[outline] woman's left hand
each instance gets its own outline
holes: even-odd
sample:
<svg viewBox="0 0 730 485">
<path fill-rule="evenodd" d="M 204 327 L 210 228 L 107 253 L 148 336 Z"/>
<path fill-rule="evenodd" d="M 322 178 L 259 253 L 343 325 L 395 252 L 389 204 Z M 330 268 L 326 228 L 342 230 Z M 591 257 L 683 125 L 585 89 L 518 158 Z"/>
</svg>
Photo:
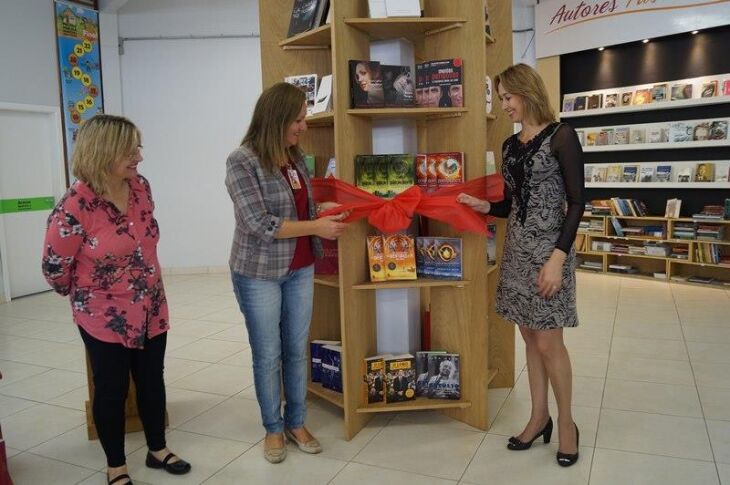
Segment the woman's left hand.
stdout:
<svg viewBox="0 0 730 485">
<path fill-rule="evenodd" d="M 334 202 L 323 202 L 317 205 L 317 212 L 318 214 L 334 208 L 340 206 L 341 204 Z M 345 219 L 350 215 L 351 211 L 345 211 L 335 216 L 337 221 L 341 221 Z"/>
<path fill-rule="evenodd" d="M 537 282 L 539 295 L 545 298 L 551 298 L 559 291 L 562 283 L 562 270 L 566 255 L 561 251 L 556 249 L 541 269 L 539 273 Z"/>
</svg>

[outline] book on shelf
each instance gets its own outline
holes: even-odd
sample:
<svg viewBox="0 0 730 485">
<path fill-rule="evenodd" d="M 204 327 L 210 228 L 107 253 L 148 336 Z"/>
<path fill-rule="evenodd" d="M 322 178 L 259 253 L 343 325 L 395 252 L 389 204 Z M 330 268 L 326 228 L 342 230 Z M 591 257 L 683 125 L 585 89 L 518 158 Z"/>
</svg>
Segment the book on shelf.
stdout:
<svg viewBox="0 0 730 485">
<path fill-rule="evenodd" d="M 464 183 L 464 156 L 463 152 L 444 152 L 440 153 L 429 153 L 428 156 L 432 160 L 437 174 L 436 185 L 437 188 L 448 187 L 458 185 Z"/>
<path fill-rule="evenodd" d="M 322 238 L 321 241 L 323 256 L 320 258 L 315 259 L 314 268 L 315 275 L 337 275 L 339 272 L 339 249 L 337 240 L 331 240 Z"/>
<path fill-rule="evenodd" d="M 680 142 L 691 141 L 693 138 L 693 131 L 694 129 L 692 125 L 688 123 L 683 121 L 677 122 L 671 122 L 669 127 L 668 138 L 670 142 Z"/>
<path fill-rule="evenodd" d="M 678 100 L 691 99 L 693 95 L 693 85 L 690 83 L 683 83 L 679 84 L 674 84 L 671 89 L 671 100 L 673 101 Z"/>
<path fill-rule="evenodd" d="M 594 95 L 589 95 L 587 101 L 587 109 L 596 109 L 601 107 L 602 103 L 603 95 L 601 94 L 592 94 Z"/>
<path fill-rule="evenodd" d="M 591 170 L 591 182 L 607 182 L 607 168 L 605 167 L 594 166 Z"/>
<path fill-rule="evenodd" d="M 646 139 L 646 132 L 645 128 L 631 127 L 630 130 L 630 144 L 641 144 L 645 143 Z"/>
<path fill-rule="evenodd" d="M 638 165 L 624 165 L 623 170 L 622 178 L 622 182 L 628 183 L 633 182 L 638 182 L 638 169 L 639 169 Z"/>
<path fill-rule="evenodd" d="M 661 84 L 657 85 L 654 85 L 651 90 L 652 102 L 662 102 L 667 100 L 668 98 L 667 94 L 668 86 L 667 84 Z"/>
<path fill-rule="evenodd" d="M 342 377 L 342 368 L 341 364 L 342 358 L 342 347 L 339 345 L 325 345 L 321 347 L 321 382 L 323 387 L 341 393 L 343 392 Z"/>
<path fill-rule="evenodd" d="M 703 98 L 714 97 L 718 95 L 718 80 L 712 80 L 702 84 L 700 96 Z"/>
<path fill-rule="evenodd" d="M 718 182 L 728 182 L 730 179 L 730 166 L 729 166 L 724 169 L 721 169 L 716 172 L 715 181 Z"/>
<path fill-rule="evenodd" d="M 653 181 L 654 173 L 655 170 L 654 167 L 641 167 L 640 176 L 640 182 L 646 183 L 651 182 Z"/>
<path fill-rule="evenodd" d="M 321 24 L 327 15 L 327 10 L 329 6 L 329 0 L 294 0 L 287 37 L 291 37 L 298 34 L 311 30 Z"/>
<path fill-rule="evenodd" d="M 714 180 L 715 164 L 707 162 L 705 163 L 701 163 L 697 165 L 695 175 L 695 182 L 713 182 Z"/>
<path fill-rule="evenodd" d="M 563 113 L 564 112 L 569 112 L 573 111 L 575 100 L 575 98 L 573 97 L 564 96 L 562 108 Z"/>
<path fill-rule="evenodd" d="M 725 79 L 723 82 L 723 86 L 722 93 L 725 97 L 726 96 L 730 95 L 730 79 Z"/>
<path fill-rule="evenodd" d="M 385 265 L 384 258 L 384 241 L 382 236 L 368 236 L 367 241 L 368 258 L 370 278 L 371 282 L 377 282 L 386 281 Z"/>
<path fill-rule="evenodd" d="M 686 281 L 694 283 L 707 284 L 713 284 L 717 281 L 714 278 L 694 275 L 693 276 L 689 276 Z"/>
<path fill-rule="evenodd" d="M 376 61 L 354 60 L 349 60 L 349 66 L 351 105 L 352 108 L 375 108 L 384 106 L 384 97 L 382 75 L 380 63 Z"/>
<path fill-rule="evenodd" d="M 462 253 L 462 238 L 435 237 L 416 237 L 416 269 L 418 277 L 455 280 L 459 280 L 463 279 Z"/>
<path fill-rule="evenodd" d="M 413 186 L 415 181 L 415 159 L 414 155 L 408 154 L 397 154 L 393 155 L 385 155 L 382 157 L 386 159 L 387 171 L 387 175 L 388 197 L 393 197 L 403 192 Z"/>
<path fill-rule="evenodd" d="M 590 131 L 586 133 L 586 146 L 594 146 L 596 145 L 596 141 L 598 137 L 598 132 L 596 131 Z"/>
<path fill-rule="evenodd" d="M 611 216 L 611 222 L 614 229 L 616 235 L 620 237 L 624 237 L 624 233 L 623 228 L 617 218 L 613 216 Z"/>
<path fill-rule="evenodd" d="M 692 132 L 692 141 L 701 141 L 708 140 L 710 134 L 711 126 L 709 122 L 701 122 L 694 125 Z"/>
<path fill-rule="evenodd" d="M 724 202 L 724 219 L 729 220 L 730 220 L 730 198 L 726 198 Z"/>
<path fill-rule="evenodd" d="M 493 104 L 493 85 L 491 77 L 487 74 L 485 77 L 485 108 L 486 114 L 490 114 L 492 112 Z"/>
<path fill-rule="evenodd" d="M 312 340 L 310 343 L 310 361 L 311 365 L 310 376 L 312 382 L 321 382 L 322 370 L 322 348 L 326 345 L 340 345 L 341 341 L 329 340 Z"/>
<path fill-rule="evenodd" d="M 386 280 L 415 280 L 417 277 L 416 270 L 415 247 L 415 242 L 413 238 L 404 234 L 391 235 L 383 236 L 383 244 L 384 250 L 383 252 Z"/>
<path fill-rule="evenodd" d="M 629 144 L 630 140 L 630 127 L 619 127 L 615 129 L 613 144 Z"/>
<path fill-rule="evenodd" d="M 633 105 L 640 105 L 647 104 L 651 103 L 652 99 L 652 95 L 651 90 L 647 89 L 639 89 L 635 91 L 633 98 Z"/>
<path fill-rule="evenodd" d="M 366 357 L 363 361 L 363 365 L 364 395 L 363 400 L 370 404 L 381 402 L 385 402 L 385 359 L 392 357 L 392 354 L 381 354 L 376 356 Z"/>
<path fill-rule="evenodd" d="M 415 106 L 415 91 L 413 81 L 411 75 L 411 66 L 381 65 L 381 72 L 384 96 L 384 102 L 386 107 L 411 107 Z"/>
<path fill-rule="evenodd" d="M 647 141 L 650 143 L 660 143 L 668 141 L 667 130 L 662 127 L 654 126 L 647 129 Z"/>
<path fill-rule="evenodd" d="M 355 160 L 355 183 L 357 187 L 364 191 L 374 194 L 376 189 L 375 174 L 377 166 L 377 155 L 356 155 Z"/>
<path fill-rule="evenodd" d="M 598 136 L 596 140 L 595 145 L 610 145 L 614 143 L 614 130 L 610 128 L 604 128 L 599 131 Z"/>
<path fill-rule="evenodd" d="M 575 111 L 579 111 L 587 109 L 586 108 L 586 103 L 587 99 L 586 96 L 577 96 L 575 99 L 573 106 L 573 110 Z"/>
<path fill-rule="evenodd" d="M 337 174 L 336 161 L 335 157 L 331 157 L 328 162 L 325 172 L 324 178 L 326 179 L 331 178 L 337 178 Z"/>
<path fill-rule="evenodd" d="M 385 0 L 385 5 L 388 18 L 389 17 L 421 17 L 421 12 L 420 4 L 419 0 Z"/>
<path fill-rule="evenodd" d="M 455 58 L 430 61 L 430 88 L 439 87 L 441 91 L 441 95 L 438 107 L 463 107 L 463 78 L 462 76 L 463 62 L 461 58 L 457 57 Z"/>
<path fill-rule="evenodd" d="M 317 90 L 315 102 L 312 110 L 312 114 L 330 111 L 332 110 L 332 74 L 328 75 L 322 76 Z"/>
<path fill-rule="evenodd" d="M 412 354 L 401 354 L 384 358 L 385 368 L 386 394 L 385 399 L 387 403 L 401 402 L 415 399 L 416 395 L 416 376 L 415 359 Z"/>
<path fill-rule="evenodd" d="M 435 350 L 431 351 L 420 351 L 416 352 L 415 360 L 416 370 L 416 397 L 426 397 L 428 388 L 429 377 L 429 356 L 433 354 L 446 354 L 446 351 L 440 350 Z"/>
<path fill-rule="evenodd" d="M 683 183 L 687 183 L 692 182 L 692 175 L 693 169 L 690 167 L 683 167 L 678 170 L 677 178 L 677 182 Z"/>
<path fill-rule="evenodd" d="M 656 168 L 656 182 L 671 182 L 672 167 L 671 165 L 658 165 Z"/>
<path fill-rule="evenodd" d="M 612 183 L 620 182 L 622 178 L 623 174 L 623 168 L 619 165 L 609 165 L 607 168 L 607 176 L 606 181 Z"/>
<path fill-rule="evenodd" d="M 649 256 L 660 257 L 668 257 L 671 252 L 671 248 L 667 244 L 663 243 L 659 243 L 648 241 L 644 244 L 645 254 Z"/>
<path fill-rule="evenodd" d="M 698 221 L 711 221 L 716 220 L 718 221 L 724 219 L 724 206 L 718 205 L 705 205 L 701 212 L 692 215 L 693 220 Z"/>
<path fill-rule="evenodd" d="M 713 121 L 710 126 L 709 139 L 712 140 L 723 140 L 727 139 L 728 129 L 728 122 L 725 120 L 721 120 L 717 121 Z"/>
<path fill-rule="evenodd" d="M 592 215 L 597 216 L 612 215 L 612 204 L 610 200 L 601 199 L 591 200 L 592 207 L 591 212 Z"/>
<path fill-rule="evenodd" d="M 304 75 L 286 76 L 284 81 L 289 84 L 296 86 L 304 92 L 306 96 L 307 116 L 313 115 L 315 106 L 317 87 L 317 82 L 318 78 L 317 74 L 306 74 Z"/>
<path fill-rule="evenodd" d="M 460 359 L 459 354 L 451 353 L 433 353 L 428 356 L 428 373 L 429 379 L 426 388 L 426 397 L 434 399 L 448 399 L 457 400 L 461 398 L 460 389 Z"/>
<path fill-rule="evenodd" d="M 654 272 L 653 274 L 654 278 L 667 280 L 667 274 L 664 272 Z"/>
<path fill-rule="evenodd" d="M 630 265 L 618 264 L 609 264 L 608 269 L 609 272 L 613 272 L 627 274 L 635 274 L 639 272 L 637 269 Z"/>
<path fill-rule="evenodd" d="M 487 175 L 493 175 L 497 173 L 496 161 L 495 160 L 495 155 L 493 151 L 486 151 L 485 156 L 486 163 L 485 168 L 486 168 L 485 173 Z"/>
<path fill-rule="evenodd" d="M 310 177 L 311 178 L 315 176 L 315 161 L 316 163 L 315 156 L 312 154 L 304 154 L 303 156 L 303 160 L 304 160 L 307 173 Z"/>
<path fill-rule="evenodd" d="M 428 157 L 426 153 L 415 154 L 415 161 L 416 185 L 420 187 L 424 190 L 428 190 L 428 178 L 427 157 Z"/>
<path fill-rule="evenodd" d="M 633 91 L 628 91 L 621 94 L 621 106 L 628 106 L 633 104 Z"/>
<path fill-rule="evenodd" d="M 603 270 L 603 266 L 602 262 L 590 261 L 584 260 L 579 266 L 580 268 L 590 270 L 597 271 L 601 271 Z"/>
<path fill-rule="evenodd" d="M 668 199 L 666 203 L 665 216 L 667 218 L 679 218 L 681 208 L 682 200 L 674 198 L 672 199 Z"/>
<path fill-rule="evenodd" d="M 431 106 L 429 89 L 430 87 L 430 63 L 426 62 L 422 63 L 416 64 L 416 91 L 415 102 L 418 107 L 427 107 Z M 438 99 L 440 99 L 440 88 L 435 88 L 438 94 L 434 107 L 438 107 Z"/>
<path fill-rule="evenodd" d="M 603 107 L 606 108 L 613 108 L 617 106 L 618 104 L 618 94 L 616 93 L 608 93 L 604 96 L 604 100 Z"/>
</svg>

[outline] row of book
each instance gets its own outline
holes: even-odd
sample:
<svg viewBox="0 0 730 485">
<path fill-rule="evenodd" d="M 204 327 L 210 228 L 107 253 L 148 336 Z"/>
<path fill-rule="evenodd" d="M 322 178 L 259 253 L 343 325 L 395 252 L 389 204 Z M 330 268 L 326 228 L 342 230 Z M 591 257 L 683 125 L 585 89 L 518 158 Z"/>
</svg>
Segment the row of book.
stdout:
<svg viewBox="0 0 730 485">
<path fill-rule="evenodd" d="M 332 110 L 332 75 L 324 75 L 319 82 L 318 74 L 304 74 L 285 77 L 283 81 L 298 87 L 305 93 L 307 108 L 307 116 Z"/>
<path fill-rule="evenodd" d="M 568 94 L 564 95 L 562 111 L 566 112 L 604 108 L 614 108 L 619 106 L 640 105 L 660 102 L 675 101 L 696 98 L 710 98 L 718 96 L 730 96 L 730 78 L 725 78 L 720 85 L 720 79 L 712 79 L 702 82 L 682 82 L 673 84 L 667 83 L 656 84 L 651 87 L 624 88 L 619 91 L 576 96 Z"/>
<path fill-rule="evenodd" d="M 600 127 L 575 130 L 582 146 L 597 146 L 635 144 L 714 140 L 727 140 L 728 120 L 722 120 L 693 120 L 651 124 L 649 127 L 640 125 L 619 127 Z"/>
<path fill-rule="evenodd" d="M 610 165 L 600 164 L 602 165 L 585 165 L 584 175 L 586 183 L 597 182 L 619 183 L 648 182 L 673 182 L 673 165 L 665 164 L 647 166 L 634 164 Z M 676 181 L 681 183 L 698 182 L 727 182 L 730 178 L 730 166 L 724 166 L 722 170 L 716 173 L 716 164 L 712 162 L 705 162 L 691 166 L 685 163 L 677 170 Z"/>
<path fill-rule="evenodd" d="M 414 280 L 418 277 L 457 280 L 463 279 L 462 252 L 462 238 L 432 237 L 413 237 L 403 234 L 381 236 L 368 236 L 367 241 L 368 262 L 371 282 L 379 282 L 393 280 Z"/>
<path fill-rule="evenodd" d="M 365 358 L 363 362 L 364 399 L 370 404 L 383 402 L 390 403 L 407 401 L 422 397 L 434 399 L 460 399 L 460 354 L 443 351 L 418 351 L 415 357 L 411 354 L 392 355 L 384 354 Z"/>
<path fill-rule="evenodd" d="M 724 252 L 728 246 L 724 246 L 716 244 L 698 244 L 695 249 L 695 261 L 700 263 L 715 264 L 727 266 L 730 266 L 730 253 Z"/>
<path fill-rule="evenodd" d="M 427 191 L 432 192 L 444 187 L 457 185 L 464 182 L 464 154 L 460 152 L 438 152 L 440 153 L 411 154 L 357 155 L 355 159 L 355 181 L 357 186 L 363 190 L 383 198 L 391 198 L 415 184 Z"/>
<path fill-rule="evenodd" d="M 341 341 L 329 340 L 312 340 L 310 343 L 310 375 L 311 381 L 321 383 L 323 387 L 338 392 L 343 392 L 342 377 L 342 352 Z"/>
<path fill-rule="evenodd" d="M 662 224 L 630 225 L 623 226 L 616 217 L 611 216 L 610 219 L 615 235 L 620 237 L 637 236 L 650 237 L 662 239 L 666 236 L 666 226 Z"/>
<path fill-rule="evenodd" d="M 611 215 L 624 216 L 643 217 L 648 215 L 648 210 L 644 202 L 636 199 L 624 199 L 616 197 L 609 199 L 595 199 L 590 202 L 590 214 L 596 216 L 609 216 Z"/>
<path fill-rule="evenodd" d="M 330 0 L 294 0 L 287 37 L 291 37 L 310 30 L 325 24 L 331 23 L 332 10 L 329 8 Z"/>
</svg>

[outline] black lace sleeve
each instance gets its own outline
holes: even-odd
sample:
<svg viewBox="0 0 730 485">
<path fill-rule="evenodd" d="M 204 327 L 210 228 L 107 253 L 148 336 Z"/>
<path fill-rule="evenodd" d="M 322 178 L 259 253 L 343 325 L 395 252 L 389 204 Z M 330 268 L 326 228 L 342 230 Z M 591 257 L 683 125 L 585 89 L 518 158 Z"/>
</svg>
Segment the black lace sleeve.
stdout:
<svg viewBox="0 0 730 485">
<path fill-rule="evenodd" d="M 558 160 L 565 186 L 567 205 L 567 213 L 556 247 L 568 254 L 573 243 L 584 209 L 584 165 L 582 148 L 574 131 L 569 125 L 561 125 L 553 136 L 551 142 L 551 150 Z"/>
</svg>

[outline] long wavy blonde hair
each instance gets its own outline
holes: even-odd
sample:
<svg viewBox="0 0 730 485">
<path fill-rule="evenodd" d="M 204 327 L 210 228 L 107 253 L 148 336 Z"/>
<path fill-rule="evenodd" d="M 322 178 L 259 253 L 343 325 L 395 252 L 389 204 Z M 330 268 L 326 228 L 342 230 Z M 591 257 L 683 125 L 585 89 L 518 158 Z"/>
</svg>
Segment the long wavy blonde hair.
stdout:
<svg viewBox="0 0 730 485">
<path fill-rule="evenodd" d="M 95 116 L 84 122 L 77 134 L 72 161 L 72 170 L 75 177 L 90 186 L 98 195 L 108 194 L 110 177 L 114 164 L 124 158 L 132 155 L 140 144 L 141 135 L 139 130 L 129 119 L 119 116 L 101 114 Z"/>
</svg>

